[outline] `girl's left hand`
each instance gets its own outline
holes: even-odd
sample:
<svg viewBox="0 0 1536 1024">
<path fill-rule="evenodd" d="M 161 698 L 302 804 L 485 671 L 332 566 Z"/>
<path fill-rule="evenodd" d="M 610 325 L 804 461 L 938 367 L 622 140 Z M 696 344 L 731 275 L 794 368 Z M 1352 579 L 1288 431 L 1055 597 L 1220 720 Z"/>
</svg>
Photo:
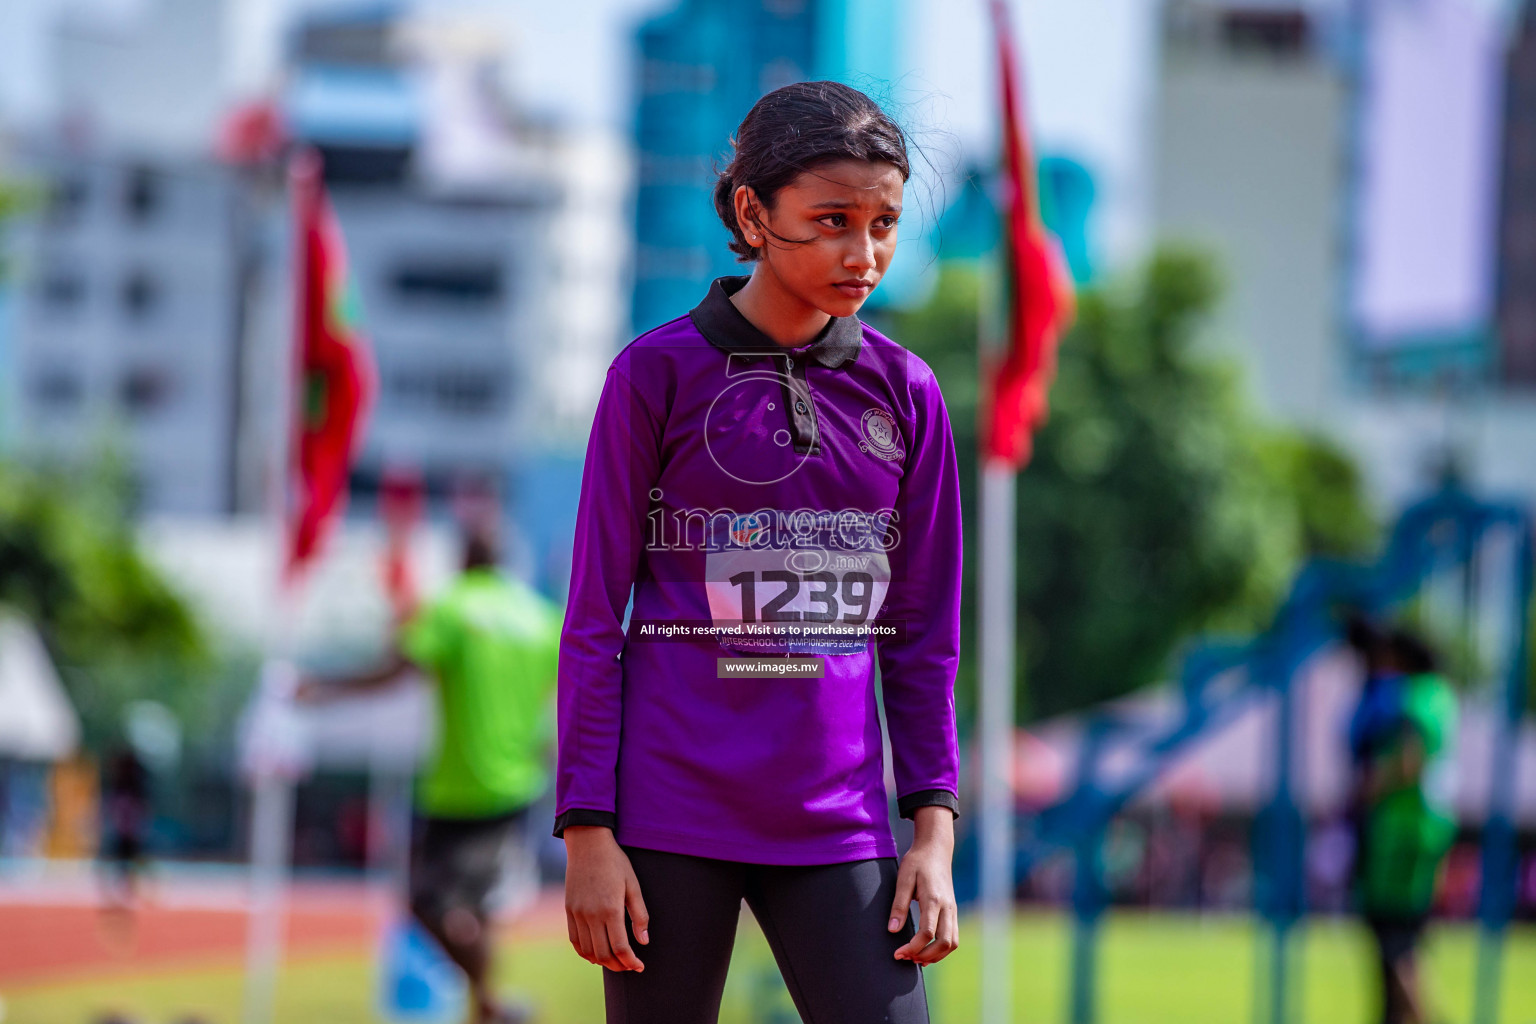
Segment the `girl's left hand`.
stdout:
<svg viewBox="0 0 1536 1024">
<path fill-rule="evenodd" d="M 953 850 L 953 814 L 946 806 L 928 806 L 917 809 L 914 818 L 916 836 L 913 844 L 900 862 L 895 896 L 888 928 L 892 932 L 899 931 L 906 921 L 910 905 L 915 899 L 919 905 L 919 919 L 915 936 L 895 952 L 895 958 L 910 960 L 919 964 L 933 964 L 944 958 L 958 946 L 958 920 L 951 873 Z"/>
</svg>

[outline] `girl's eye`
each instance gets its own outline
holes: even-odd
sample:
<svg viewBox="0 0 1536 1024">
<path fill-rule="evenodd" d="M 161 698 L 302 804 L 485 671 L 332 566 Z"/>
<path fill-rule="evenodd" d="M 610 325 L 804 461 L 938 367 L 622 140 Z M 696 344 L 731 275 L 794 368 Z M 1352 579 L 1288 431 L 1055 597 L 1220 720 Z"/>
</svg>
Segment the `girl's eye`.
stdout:
<svg viewBox="0 0 1536 1024">
<path fill-rule="evenodd" d="M 895 227 L 899 218 L 893 216 L 881 217 L 879 221 L 880 226 L 887 229 Z"/>
<path fill-rule="evenodd" d="M 845 215 L 841 214 L 831 214 L 820 219 L 824 222 L 827 222 L 829 227 L 835 227 L 839 228 L 845 226 Z"/>
</svg>

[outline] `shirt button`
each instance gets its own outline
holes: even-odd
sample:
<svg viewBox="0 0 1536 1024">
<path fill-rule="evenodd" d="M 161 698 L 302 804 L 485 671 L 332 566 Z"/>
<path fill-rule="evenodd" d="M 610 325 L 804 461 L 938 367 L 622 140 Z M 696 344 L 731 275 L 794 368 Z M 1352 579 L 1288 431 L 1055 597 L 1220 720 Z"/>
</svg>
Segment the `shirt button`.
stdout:
<svg viewBox="0 0 1536 1024">
<path fill-rule="evenodd" d="M 804 414 L 807 412 L 807 408 L 804 402 L 797 400 L 796 407 L 797 412 Z"/>
</svg>

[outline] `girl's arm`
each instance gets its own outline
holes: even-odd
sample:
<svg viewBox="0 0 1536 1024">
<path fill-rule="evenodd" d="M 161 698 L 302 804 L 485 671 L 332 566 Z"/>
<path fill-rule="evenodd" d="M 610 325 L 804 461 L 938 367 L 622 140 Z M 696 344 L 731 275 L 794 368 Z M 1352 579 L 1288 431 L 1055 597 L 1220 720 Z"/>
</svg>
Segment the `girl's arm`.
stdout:
<svg viewBox="0 0 1536 1024">
<path fill-rule="evenodd" d="M 616 770 L 621 720 L 623 620 L 642 552 L 643 528 L 659 466 L 659 426 L 617 359 L 607 372 L 587 448 L 574 535 L 572 571 L 558 658 L 558 750 L 555 836 L 571 825 L 616 826 Z"/>
<path fill-rule="evenodd" d="M 628 911 L 636 941 L 648 945 L 648 915 L 631 862 L 614 838 L 612 830 L 602 826 L 569 826 L 563 830 L 567 849 L 566 904 L 569 941 L 583 958 L 616 971 L 633 970 L 643 973 L 644 965 L 632 951 L 623 916 Z"/>
<path fill-rule="evenodd" d="M 958 471 L 951 425 L 938 385 L 928 367 L 913 355 L 908 361 L 915 420 L 894 523 L 901 535 L 890 551 L 891 581 L 880 620 L 898 626 L 898 637 L 878 640 L 883 699 L 893 755 L 899 814 L 915 820 L 916 841 L 901 862 L 890 930 L 900 929 L 914 897 L 920 904 L 918 936 L 896 952 L 898 958 L 933 964 L 957 947 L 958 933 L 951 872 L 954 817 L 958 815 L 958 751 L 953 690 L 959 655 L 963 544 Z"/>
<path fill-rule="evenodd" d="M 899 930 L 905 922 L 911 902 L 915 899 L 919 904 L 919 916 L 915 936 L 895 952 L 895 959 L 908 959 L 923 965 L 940 961 L 958 946 L 958 914 L 951 873 L 954 840 L 953 815 L 946 806 L 929 805 L 918 808 L 914 814 L 915 836 L 913 844 L 901 860 L 889 928 L 893 932 Z"/>
<path fill-rule="evenodd" d="M 617 360 L 608 370 L 588 444 L 576 524 L 572 573 L 559 654 L 555 836 L 567 840 L 566 908 L 570 940 L 582 957 L 615 970 L 642 969 L 629 944 L 624 925 L 624 910 L 629 909 L 637 939 L 644 944 L 645 910 L 630 862 L 616 841 L 616 770 L 622 712 L 623 619 L 641 556 L 645 517 L 659 469 L 660 424 Z"/>
</svg>

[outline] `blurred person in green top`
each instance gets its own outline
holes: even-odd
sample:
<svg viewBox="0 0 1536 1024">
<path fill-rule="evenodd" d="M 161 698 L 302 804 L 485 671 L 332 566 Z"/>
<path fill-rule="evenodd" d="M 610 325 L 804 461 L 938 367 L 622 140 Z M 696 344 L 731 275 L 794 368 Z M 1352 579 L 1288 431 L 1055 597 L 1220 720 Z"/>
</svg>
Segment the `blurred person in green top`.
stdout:
<svg viewBox="0 0 1536 1024">
<path fill-rule="evenodd" d="M 372 691 L 404 679 L 413 667 L 432 680 L 438 712 L 437 741 L 416 786 L 415 807 L 418 820 L 410 867 L 410 904 L 413 915 L 465 972 L 470 984 L 475 1023 L 524 1020 L 523 1014 L 497 1002 L 490 988 L 491 940 L 486 901 L 499 879 L 503 852 L 510 834 L 525 827 L 530 806 L 549 786 L 549 752 L 553 738 L 553 703 L 562 615 L 560 608 L 523 583 L 500 572 L 495 541 L 488 528 L 466 530 L 462 572 L 445 591 L 398 626 L 387 660 L 373 671 L 340 679 L 307 679 L 298 689 L 297 700 L 311 702 Z"/>
<path fill-rule="evenodd" d="M 1434 653 L 1411 632 L 1399 629 L 1380 635 L 1374 671 L 1350 722 L 1351 746 L 1358 766 L 1357 785 L 1362 818 L 1355 876 L 1358 905 L 1374 937 L 1380 966 L 1383 1024 L 1419 1024 L 1427 1020 L 1417 966 L 1417 952 L 1433 901 L 1441 863 L 1457 832 L 1450 792 L 1451 749 L 1457 722 L 1456 697 L 1438 671 Z"/>
</svg>

